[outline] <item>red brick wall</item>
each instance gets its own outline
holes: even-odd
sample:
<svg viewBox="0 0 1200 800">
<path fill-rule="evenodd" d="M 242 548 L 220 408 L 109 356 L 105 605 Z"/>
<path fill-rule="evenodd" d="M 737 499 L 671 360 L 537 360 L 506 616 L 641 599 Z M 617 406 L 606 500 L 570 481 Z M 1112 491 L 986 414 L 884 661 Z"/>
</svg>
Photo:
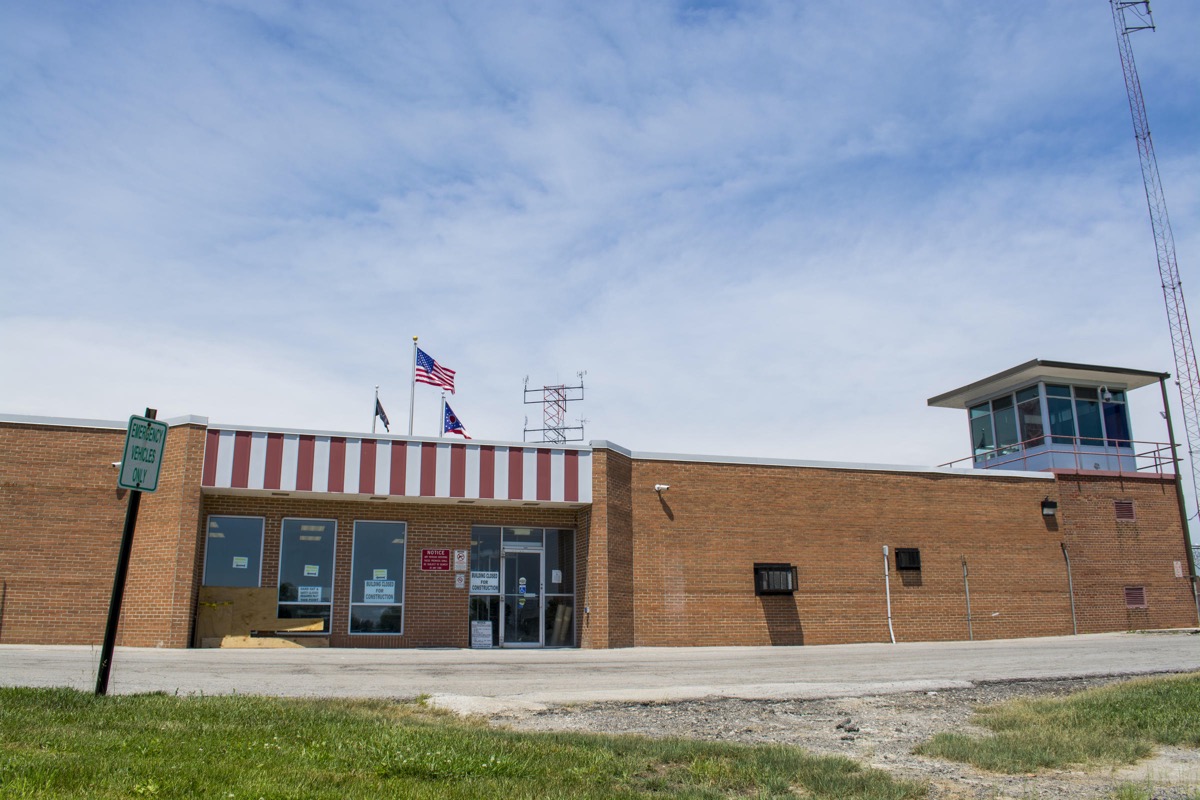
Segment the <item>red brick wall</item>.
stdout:
<svg viewBox="0 0 1200 800">
<path fill-rule="evenodd" d="M 634 645 L 633 540 L 633 517 L 630 502 L 630 486 L 632 463 L 628 457 L 614 450 L 593 450 L 593 492 L 586 562 L 589 570 L 587 591 L 581 604 L 591 610 L 583 619 L 582 646 L 586 648 L 628 647 Z"/>
<path fill-rule="evenodd" d="M 1153 479 L 1090 479 L 1085 492 L 1061 481 L 1017 477 L 975 476 L 636 460 L 632 464 L 634 640 L 637 645 L 741 645 L 838 643 L 888 640 L 883 547 L 887 544 L 894 631 L 898 641 L 968 639 L 963 558 L 968 564 L 974 638 L 980 639 L 1070 634 L 1070 600 L 1062 541 L 1099 561 L 1075 564 L 1076 601 L 1088 621 L 1081 631 L 1194 625 L 1187 581 L 1163 576 L 1184 553 L 1172 485 Z M 753 563 L 780 562 L 798 565 L 799 589 L 794 595 L 754 596 Z M 1119 532 L 1111 519 L 1113 497 L 1136 497 L 1145 520 L 1137 535 Z M 1132 579 L 1147 583 L 1152 609 L 1139 619 L 1125 612 L 1117 587 Z M 922 565 L 920 572 L 895 570 L 896 547 L 919 547 Z M 1059 498 L 1059 484 L 1076 494 L 1062 500 L 1061 522 L 1043 518 L 1039 504 L 1044 497 Z M 1108 508 L 1107 525 L 1081 520 L 1088 502 Z M 670 484 L 660 499 L 653 485 Z"/>
<path fill-rule="evenodd" d="M 117 488 L 117 471 L 111 464 L 122 457 L 125 430 L 0 423 L 0 566 L 0 642 L 49 644 L 102 642 L 129 493 Z M 203 427 L 183 426 L 170 428 L 158 493 L 143 495 L 123 604 L 117 644 L 141 646 L 184 646 L 187 641 L 194 595 L 194 569 L 199 503 L 199 468 L 202 461 Z"/>
<path fill-rule="evenodd" d="M 211 514 L 265 517 L 262 586 L 277 586 L 282 519 L 287 518 L 334 519 L 337 523 L 331 645 L 337 647 L 469 647 L 469 588 L 455 589 L 454 571 L 421 571 L 421 549 L 470 549 L 471 525 L 576 528 L 579 521 L 575 510 L 535 508 L 517 506 L 489 507 L 448 504 L 413 504 L 316 499 L 207 495 L 203 503 L 204 520 Z M 404 633 L 400 635 L 352 635 L 348 634 L 353 532 L 354 520 L 400 521 L 407 523 L 404 599 Z M 587 530 L 577 530 L 577 547 L 586 546 Z M 582 591 L 577 575 L 577 598 Z"/>
<path fill-rule="evenodd" d="M 1061 475 L 1059 481 L 1059 514 L 1063 528 L 1063 536 L 1071 559 L 1079 633 L 1192 626 L 1197 624 L 1196 607 L 1186 578 L 1175 577 L 1176 561 L 1185 576 L 1189 573 L 1174 482 L 1150 479 L 1124 480 L 1084 475 Z M 1147 608 L 1126 608 L 1124 591 L 1126 587 L 1144 587 Z M 1114 500 L 1130 501 L 1133 506 L 1134 520 L 1117 520 Z"/>
</svg>

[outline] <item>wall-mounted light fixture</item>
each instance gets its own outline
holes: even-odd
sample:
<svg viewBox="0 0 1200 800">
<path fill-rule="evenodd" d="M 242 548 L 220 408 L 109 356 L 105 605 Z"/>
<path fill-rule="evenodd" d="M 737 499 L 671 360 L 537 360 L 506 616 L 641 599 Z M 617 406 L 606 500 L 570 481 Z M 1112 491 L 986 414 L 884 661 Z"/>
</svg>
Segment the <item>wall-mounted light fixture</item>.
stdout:
<svg viewBox="0 0 1200 800">
<path fill-rule="evenodd" d="M 1046 497 L 1041 503 L 1041 508 L 1043 516 L 1048 517 L 1054 517 L 1058 508 L 1058 503 Z"/>
<path fill-rule="evenodd" d="M 669 490 L 670 486 L 665 484 L 654 484 L 654 491 L 661 494 L 663 492 Z"/>
</svg>

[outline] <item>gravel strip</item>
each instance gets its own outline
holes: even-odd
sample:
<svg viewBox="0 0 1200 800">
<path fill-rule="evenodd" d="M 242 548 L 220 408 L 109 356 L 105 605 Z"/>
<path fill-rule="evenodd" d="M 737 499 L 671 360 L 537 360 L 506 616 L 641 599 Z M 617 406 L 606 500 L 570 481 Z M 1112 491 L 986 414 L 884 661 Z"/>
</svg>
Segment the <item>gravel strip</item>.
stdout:
<svg viewBox="0 0 1200 800">
<path fill-rule="evenodd" d="M 718 698 L 665 703 L 601 703 L 492 715 L 491 724 L 527 731 L 571 731 L 663 737 L 680 737 L 714 741 L 789 744 L 814 753 L 847 756 L 902 777 L 927 782 L 931 800 L 954 798 L 1108 798 L 1121 784 L 1134 783 L 1149 791 L 1153 800 L 1195 800 L 1200 797 L 1200 752 L 1164 747 L 1151 760 L 1126 768 L 1103 767 L 1089 770 L 1053 770 L 1031 775 L 1010 776 L 982 772 L 970 766 L 912 755 L 913 748 L 938 732 L 950 730 L 985 732 L 969 723 L 974 706 L 1033 696 L 1054 697 L 1122 680 L 1128 675 L 1057 680 L 1015 681 L 980 683 L 967 688 L 816 700 L 751 700 Z"/>
</svg>

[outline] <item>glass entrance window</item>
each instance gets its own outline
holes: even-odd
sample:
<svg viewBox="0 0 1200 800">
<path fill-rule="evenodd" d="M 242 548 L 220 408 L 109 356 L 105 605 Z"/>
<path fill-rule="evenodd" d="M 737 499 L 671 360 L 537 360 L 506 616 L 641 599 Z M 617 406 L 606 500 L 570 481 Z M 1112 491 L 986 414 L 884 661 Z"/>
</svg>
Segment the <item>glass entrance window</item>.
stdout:
<svg viewBox="0 0 1200 800">
<path fill-rule="evenodd" d="M 330 631 L 336 527 L 336 520 L 285 519 L 282 524 L 280 553 L 278 617 L 294 619 L 322 619 L 324 624 L 321 632 L 326 633 Z"/>
<path fill-rule="evenodd" d="M 402 522 L 356 521 L 354 525 L 353 541 L 350 633 L 369 634 L 398 634 L 403 632 L 403 612 L 406 524 Z"/>
<path fill-rule="evenodd" d="M 473 646 L 485 646 L 478 637 L 490 629 L 492 646 L 534 647 L 543 646 L 573 646 L 575 641 L 575 532 L 571 530 L 490 526 L 473 526 L 471 534 L 470 617 Z"/>
</svg>

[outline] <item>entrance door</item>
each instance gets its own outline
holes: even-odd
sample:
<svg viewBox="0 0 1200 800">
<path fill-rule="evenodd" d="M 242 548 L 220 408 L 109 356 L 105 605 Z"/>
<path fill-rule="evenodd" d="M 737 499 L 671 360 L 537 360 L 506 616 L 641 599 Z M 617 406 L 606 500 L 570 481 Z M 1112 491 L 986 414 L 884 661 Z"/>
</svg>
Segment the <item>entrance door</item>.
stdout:
<svg viewBox="0 0 1200 800">
<path fill-rule="evenodd" d="M 503 590 L 501 613 L 501 647 L 542 647 L 544 634 L 542 577 L 543 571 L 543 552 L 539 550 L 503 551 L 501 561 L 501 579 Z"/>
</svg>

